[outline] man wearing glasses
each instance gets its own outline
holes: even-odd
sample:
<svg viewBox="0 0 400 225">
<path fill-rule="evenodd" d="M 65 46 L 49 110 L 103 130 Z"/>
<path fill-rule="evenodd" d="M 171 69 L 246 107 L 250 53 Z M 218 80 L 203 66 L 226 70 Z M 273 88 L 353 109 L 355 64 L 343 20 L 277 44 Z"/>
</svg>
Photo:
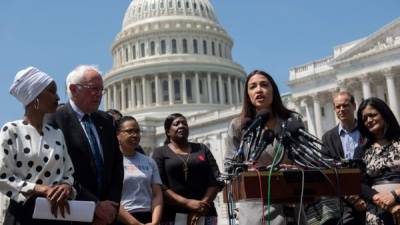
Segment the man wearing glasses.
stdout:
<svg viewBox="0 0 400 225">
<path fill-rule="evenodd" d="M 119 204 L 121 195 L 123 177 L 122 156 L 120 152 L 112 117 L 106 113 L 98 110 L 104 91 L 101 73 L 95 66 L 87 65 L 80 65 L 73 70 L 68 76 L 66 80 L 67 86 L 67 91 L 70 99 L 68 103 L 58 109 L 56 113 L 50 116 L 50 122 L 63 131 L 65 137 L 67 148 L 75 168 L 74 176 L 76 183 L 74 186 L 78 192 L 77 199 L 80 200 L 96 201 L 95 215 L 93 224 L 100 225 L 113 224 L 118 213 Z"/>
</svg>

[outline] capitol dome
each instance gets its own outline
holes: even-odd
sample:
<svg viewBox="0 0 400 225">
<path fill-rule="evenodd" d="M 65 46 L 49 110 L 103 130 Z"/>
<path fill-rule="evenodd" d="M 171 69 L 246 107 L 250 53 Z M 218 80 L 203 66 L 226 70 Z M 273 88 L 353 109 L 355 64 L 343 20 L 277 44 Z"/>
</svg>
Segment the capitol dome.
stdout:
<svg viewBox="0 0 400 225">
<path fill-rule="evenodd" d="M 233 41 L 218 22 L 213 8 L 208 0 L 136 0 L 131 2 L 125 13 L 121 30 L 116 36 L 112 44 L 113 67 L 104 77 L 104 84 L 107 91 L 105 98 L 105 109 L 117 109 L 127 115 L 133 115 L 140 120 L 147 117 L 163 120 L 166 115 L 175 112 L 180 112 L 188 116 L 203 113 L 226 109 L 241 104 L 242 100 L 245 75 L 243 68 L 232 60 L 231 52 L 233 45 Z"/>
<path fill-rule="evenodd" d="M 207 0 L 151 0 L 137 0 L 132 2 L 126 11 L 125 16 L 123 22 L 123 29 L 133 26 L 138 22 L 150 19 L 167 19 L 164 17 L 170 17 L 174 16 L 177 17 L 182 16 L 186 18 L 191 17 L 197 17 L 195 19 L 200 19 L 211 20 L 217 22 L 212 5 Z"/>
</svg>

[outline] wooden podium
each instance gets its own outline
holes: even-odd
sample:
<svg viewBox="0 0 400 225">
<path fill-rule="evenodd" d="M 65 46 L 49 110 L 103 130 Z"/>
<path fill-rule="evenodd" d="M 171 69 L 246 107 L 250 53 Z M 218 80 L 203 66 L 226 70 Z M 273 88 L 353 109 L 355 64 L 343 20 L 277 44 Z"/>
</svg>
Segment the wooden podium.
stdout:
<svg viewBox="0 0 400 225">
<path fill-rule="evenodd" d="M 358 169 L 349 169 L 337 169 L 337 174 L 333 169 L 313 170 L 304 170 L 304 184 L 303 201 L 313 201 L 316 197 L 325 196 L 339 196 L 360 194 L 361 190 L 361 171 Z M 300 201 L 302 185 L 302 172 L 297 169 L 291 169 L 287 170 L 274 172 L 271 177 L 271 184 L 270 193 L 271 202 L 276 203 L 292 203 Z M 234 201 L 237 201 L 249 199 L 259 199 L 261 195 L 258 174 L 254 171 L 246 171 L 233 178 L 231 187 Z M 268 171 L 260 172 L 261 176 L 263 197 L 266 201 L 268 192 Z M 225 186 L 224 200 L 226 200 L 227 192 Z"/>
</svg>

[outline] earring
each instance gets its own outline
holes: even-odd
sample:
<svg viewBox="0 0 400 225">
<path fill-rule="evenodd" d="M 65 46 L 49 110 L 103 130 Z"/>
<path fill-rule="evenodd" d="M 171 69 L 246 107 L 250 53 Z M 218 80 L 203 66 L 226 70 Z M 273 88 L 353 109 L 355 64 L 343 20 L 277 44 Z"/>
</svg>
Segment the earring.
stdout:
<svg viewBox="0 0 400 225">
<path fill-rule="evenodd" d="M 39 100 L 40 99 L 36 98 L 34 106 L 34 109 L 38 110 L 39 108 Z"/>
</svg>

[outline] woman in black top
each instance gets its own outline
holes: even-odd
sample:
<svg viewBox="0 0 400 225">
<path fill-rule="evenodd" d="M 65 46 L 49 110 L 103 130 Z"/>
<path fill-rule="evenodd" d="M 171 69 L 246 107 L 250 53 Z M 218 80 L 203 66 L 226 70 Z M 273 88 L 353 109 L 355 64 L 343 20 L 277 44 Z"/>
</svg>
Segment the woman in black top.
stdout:
<svg viewBox="0 0 400 225">
<path fill-rule="evenodd" d="M 365 137 L 366 141 L 365 145 L 356 149 L 355 154 L 355 158 L 362 159 L 365 165 L 364 184 L 362 187 L 362 197 L 368 202 L 366 218 L 366 224 L 370 225 L 375 224 L 383 224 L 387 225 L 400 224 L 400 126 L 393 113 L 384 101 L 374 97 L 364 100 L 360 105 L 357 114 L 357 120 L 361 135 Z"/>
<path fill-rule="evenodd" d="M 210 151 L 204 144 L 193 143 L 188 141 L 189 129 L 186 118 L 178 113 L 167 116 L 164 125 L 166 137 L 165 145 L 154 150 L 153 157 L 158 165 L 161 178 L 163 183 L 164 203 L 164 210 L 161 224 L 165 225 L 174 224 L 176 213 L 180 213 L 187 214 L 188 222 L 192 223 L 197 221 L 200 217 L 205 216 L 206 225 L 217 225 L 217 214 L 213 201 L 221 187 L 221 183 L 216 179 L 219 174 L 219 170 L 215 160 Z"/>
</svg>

